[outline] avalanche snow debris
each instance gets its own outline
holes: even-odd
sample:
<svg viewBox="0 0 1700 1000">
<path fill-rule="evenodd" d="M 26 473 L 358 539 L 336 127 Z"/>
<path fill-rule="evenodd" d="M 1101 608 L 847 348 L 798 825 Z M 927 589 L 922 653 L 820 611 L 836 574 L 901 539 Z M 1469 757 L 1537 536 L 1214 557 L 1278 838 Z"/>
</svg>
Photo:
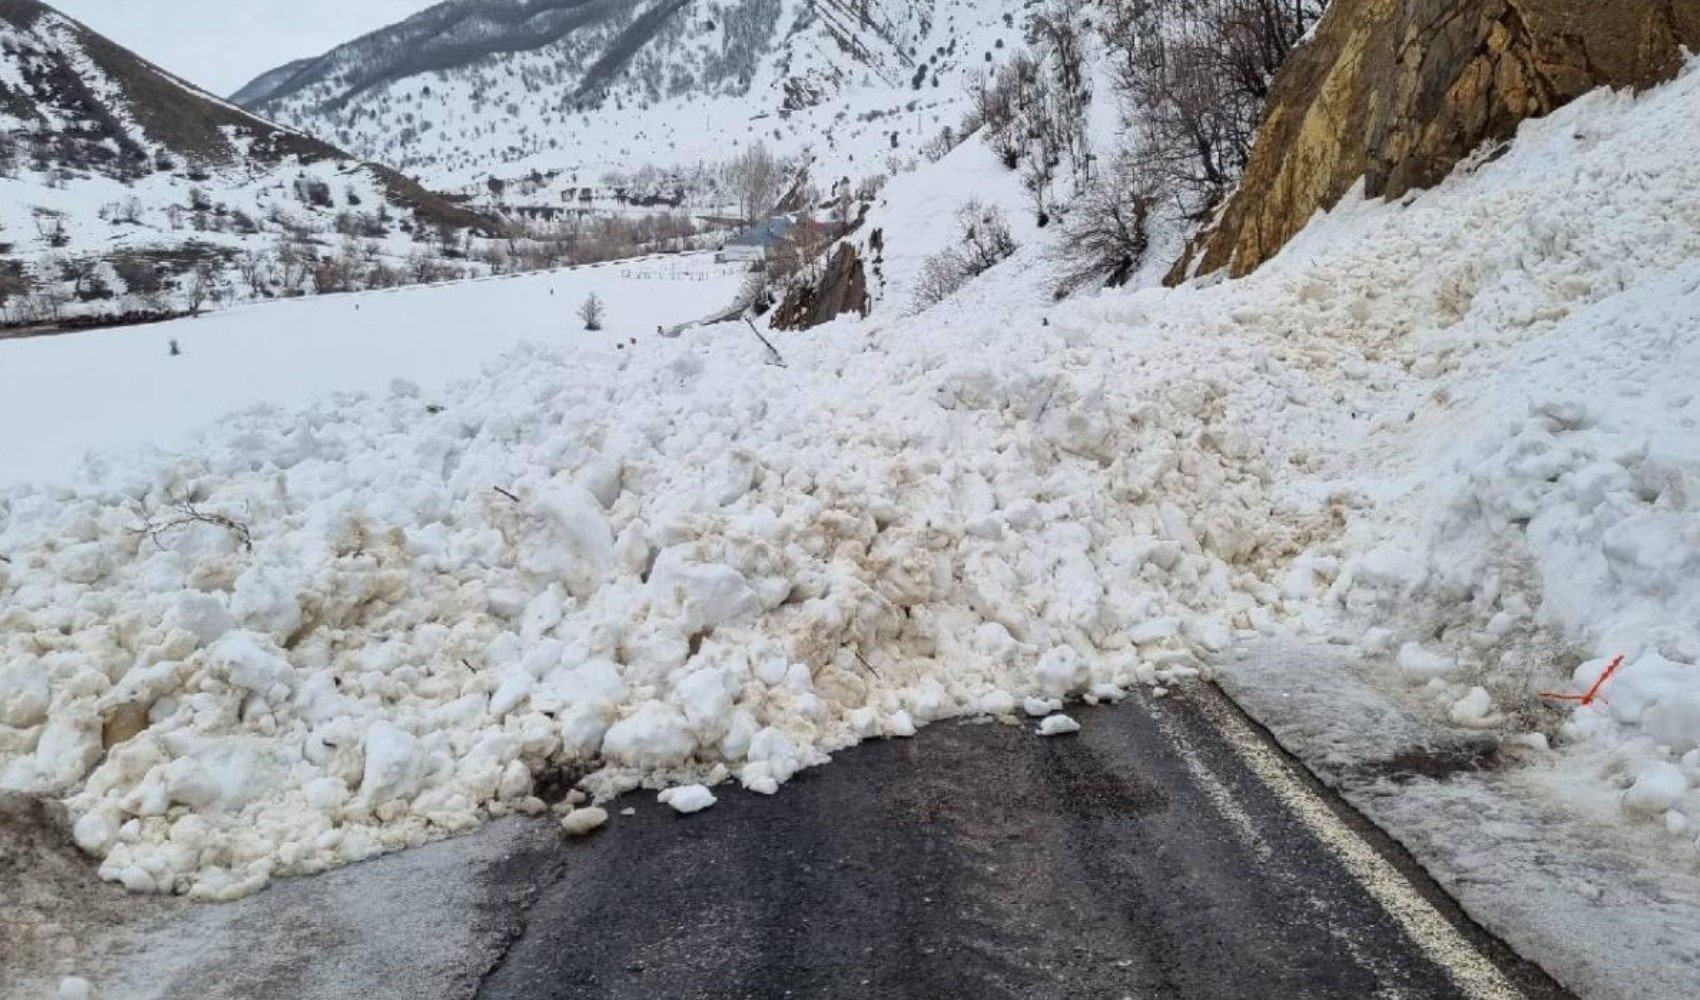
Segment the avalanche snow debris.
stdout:
<svg viewBox="0 0 1700 1000">
<path fill-rule="evenodd" d="M 280 875 L 309 873 L 457 831 L 512 810 L 534 811 L 543 774 L 576 770 L 599 799 L 627 789 L 730 780 L 765 794 L 842 747 L 960 715 L 1012 717 L 1028 698 L 1051 706 L 1092 692 L 1105 699 L 1188 666 L 1224 643 L 1286 529 L 1268 524 L 1262 455 L 1212 443 L 1245 435 L 1221 404 L 1232 381 L 1285 393 L 1242 352 L 1196 357 L 1109 384 L 1095 371 L 1140 369 L 1143 350 L 1118 336 L 1085 337 L 1029 338 L 991 362 L 918 341 L 868 353 L 859 335 L 822 336 L 809 370 L 749 366 L 732 339 L 661 344 L 617 362 L 535 349 L 444 395 L 457 420 L 421 422 L 408 392 L 344 398 L 299 412 L 254 410 L 226 421 L 190 456 L 98 464 L 76 491 L 12 490 L 0 511 L 0 543 L 8 553 L 0 698 L 6 733 L 0 785 L 65 798 L 104 876 L 136 889 L 232 899 Z M 217 525 L 196 523 L 143 539 L 134 514 L 192 498 L 202 509 L 241 512 L 252 552 Z M 938 385 L 964 386 L 949 408 L 935 402 Z M 880 399 L 859 386 L 899 387 Z"/>
<path fill-rule="evenodd" d="M 678 809 L 732 779 L 766 794 L 842 747 L 956 716 L 1012 717 L 1028 707 L 1190 678 L 1239 632 L 1297 626 L 1387 652 L 1464 726 L 1515 713 L 1553 680 L 1553 637 L 1587 651 L 1572 686 L 1585 690 L 1615 652 L 1629 656 L 1606 702 L 1576 708 L 1559 735 L 1569 744 L 1605 746 L 1598 781 L 1631 788 L 1623 806 L 1685 831 L 1700 773 L 1700 450 L 1695 449 L 1700 337 L 1700 208 L 1700 72 L 1692 71 L 1645 96 L 1597 94 L 1530 126 L 1505 155 L 1402 205 L 1348 205 L 1317 221 L 1277 259 L 1243 282 L 1104 295 L 1037 311 L 1032 248 L 936 310 L 880 328 L 840 321 L 787 344 L 788 369 L 766 366 L 745 332 L 719 327 L 612 357 L 532 348 L 442 394 L 449 419 L 423 420 L 409 395 L 343 396 L 300 410 L 254 410 L 223 421 L 189 454 L 101 460 L 76 488 L 0 493 L 0 788 L 62 796 L 103 876 L 135 889 L 218 899 L 452 833 L 510 811 L 536 812 L 559 774 L 601 801 L 634 787 L 660 788 Z M 141 536 L 133 513 L 187 502 L 241 515 L 252 550 L 212 523 Z M 925 170 L 893 182 L 944 186 L 951 176 Z"/>
</svg>

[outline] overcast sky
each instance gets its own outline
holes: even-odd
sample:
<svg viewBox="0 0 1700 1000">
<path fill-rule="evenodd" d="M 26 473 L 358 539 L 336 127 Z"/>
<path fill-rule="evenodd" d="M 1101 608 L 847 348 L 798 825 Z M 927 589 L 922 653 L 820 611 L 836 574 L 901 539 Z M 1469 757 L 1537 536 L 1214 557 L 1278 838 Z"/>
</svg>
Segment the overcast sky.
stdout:
<svg viewBox="0 0 1700 1000">
<path fill-rule="evenodd" d="M 227 96 L 263 72 L 295 59 L 318 55 L 339 44 L 433 5 L 437 0 L 46 0 L 49 4 L 156 63 L 214 93 Z"/>
</svg>

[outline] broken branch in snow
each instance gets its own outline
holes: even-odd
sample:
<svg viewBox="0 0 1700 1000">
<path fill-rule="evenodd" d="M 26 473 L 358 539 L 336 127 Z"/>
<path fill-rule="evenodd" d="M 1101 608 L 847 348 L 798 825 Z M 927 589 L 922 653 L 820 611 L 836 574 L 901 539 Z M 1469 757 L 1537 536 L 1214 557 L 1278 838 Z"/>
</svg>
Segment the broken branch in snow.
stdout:
<svg viewBox="0 0 1700 1000">
<path fill-rule="evenodd" d="M 232 533 L 246 552 L 254 551 L 250 529 L 244 524 L 224 514 L 204 510 L 188 501 L 178 501 L 168 505 L 171 514 L 163 517 L 143 513 L 143 523 L 131 530 L 150 539 L 163 548 L 162 535 L 172 530 L 196 524 L 207 524 L 222 528 Z"/>
<path fill-rule="evenodd" d="M 502 496 L 516 504 L 522 503 L 521 499 L 514 494 L 498 486 L 495 486 L 491 488 Z"/>
<path fill-rule="evenodd" d="M 786 363 L 780 353 L 747 316 L 745 321 L 755 335 L 764 345 L 772 355 L 774 362 L 780 367 L 786 367 Z"/>
</svg>

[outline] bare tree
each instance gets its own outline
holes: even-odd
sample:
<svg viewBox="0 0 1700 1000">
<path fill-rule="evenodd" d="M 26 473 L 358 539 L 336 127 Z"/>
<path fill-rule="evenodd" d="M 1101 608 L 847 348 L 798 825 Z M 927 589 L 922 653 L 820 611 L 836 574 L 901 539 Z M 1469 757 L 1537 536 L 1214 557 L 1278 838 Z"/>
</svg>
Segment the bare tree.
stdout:
<svg viewBox="0 0 1700 1000">
<path fill-rule="evenodd" d="M 26 315 L 31 321 L 39 323 L 57 323 L 62 319 L 64 308 L 68 301 L 68 297 L 63 289 L 56 281 L 38 279 L 34 283 L 23 307 Z"/>
<path fill-rule="evenodd" d="M 238 272 L 248 288 L 250 294 L 257 298 L 268 296 L 275 271 L 273 261 L 264 252 L 251 248 L 244 251 L 237 260 Z"/>
<path fill-rule="evenodd" d="M 73 295 L 82 298 L 90 293 L 93 283 L 97 281 L 101 267 L 101 261 L 94 257 L 65 257 L 56 259 L 54 263 L 62 279 L 71 283 Z"/>
<path fill-rule="evenodd" d="M 124 284 L 126 293 L 136 298 L 147 308 L 158 308 L 164 288 L 164 281 L 157 266 L 147 257 L 135 255 L 121 255 L 109 259 L 114 271 Z"/>
<path fill-rule="evenodd" d="M 577 311 L 577 315 L 583 323 L 585 330 L 595 332 L 603 329 L 605 317 L 605 306 L 600 296 L 593 292 L 583 301 Z"/>
<path fill-rule="evenodd" d="M 345 259 L 328 257 L 316 262 L 311 268 L 312 291 L 317 295 L 334 294 L 350 290 L 350 275 L 346 267 Z"/>
<path fill-rule="evenodd" d="M 185 303 L 191 316 L 198 316 L 207 304 L 216 304 L 222 297 L 223 291 L 217 269 L 211 263 L 202 263 L 195 266 L 189 274 L 184 286 Z"/>
<path fill-rule="evenodd" d="M 12 303 L 26 301 L 34 291 L 33 280 L 21 263 L 14 261 L 0 261 L 0 319 L 9 316 L 8 310 Z"/>
<path fill-rule="evenodd" d="M 294 296 L 302 294 L 302 286 L 313 267 L 314 262 L 311 254 L 307 249 L 285 239 L 279 242 L 276 257 L 282 291 L 285 296 Z"/>
<path fill-rule="evenodd" d="M 1246 162 L 1276 71 L 1326 6 L 1326 0 L 1103 0 L 1106 11 L 1104 30 L 1133 135 L 1132 153 L 1142 171 L 1181 202 L 1182 213 L 1196 219 L 1210 212 L 1237 179 Z"/>
<path fill-rule="evenodd" d="M 758 142 L 732 161 L 727 170 L 728 186 L 736 198 L 741 217 L 748 222 L 754 222 L 766 217 L 778 201 L 783 174 L 778 163 L 764 143 Z"/>
</svg>

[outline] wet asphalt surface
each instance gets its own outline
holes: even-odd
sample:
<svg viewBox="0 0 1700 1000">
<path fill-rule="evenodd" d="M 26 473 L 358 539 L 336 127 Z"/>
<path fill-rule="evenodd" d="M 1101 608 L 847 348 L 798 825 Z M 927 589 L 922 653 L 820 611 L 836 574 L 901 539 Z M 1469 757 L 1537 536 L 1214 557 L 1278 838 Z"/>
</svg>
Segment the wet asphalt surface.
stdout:
<svg viewBox="0 0 1700 1000">
<path fill-rule="evenodd" d="M 516 854 L 492 873 L 499 884 L 526 887 L 507 947 L 484 976 L 477 996 L 507 1000 L 739 1000 L 743 998 L 1013 998 L 1447 998 L 1473 995 L 1411 940 L 1346 867 L 1241 760 L 1202 709 L 1222 695 L 1201 685 L 1166 699 L 1073 712 L 1086 728 L 1078 735 L 1044 740 L 1025 727 L 991 724 L 936 724 L 916 738 L 864 745 L 794 779 L 775 798 L 719 789 L 720 803 L 704 813 L 678 817 L 644 792 L 613 804 L 637 809 L 592 837 Z M 1332 806 L 1504 975 L 1518 996 L 1555 998 L 1569 995 L 1467 920 L 1400 850 L 1337 801 Z"/>
</svg>

